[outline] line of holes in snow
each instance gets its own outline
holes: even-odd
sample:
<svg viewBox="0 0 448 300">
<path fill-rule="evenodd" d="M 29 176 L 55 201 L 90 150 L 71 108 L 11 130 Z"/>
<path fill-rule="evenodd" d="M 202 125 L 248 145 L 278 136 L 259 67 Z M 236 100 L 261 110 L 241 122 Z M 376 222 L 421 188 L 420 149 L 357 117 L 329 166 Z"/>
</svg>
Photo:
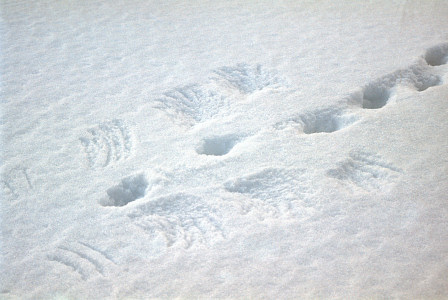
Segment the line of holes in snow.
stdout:
<svg viewBox="0 0 448 300">
<path fill-rule="evenodd" d="M 442 79 L 437 75 L 431 74 L 427 67 L 419 65 L 415 65 L 406 69 L 397 71 L 378 79 L 373 82 L 368 84 L 363 88 L 361 93 L 354 94 L 352 97 L 357 98 L 361 101 L 363 109 L 378 109 L 386 105 L 391 95 L 392 90 L 397 83 L 404 83 L 412 85 L 418 91 L 423 91 L 430 87 L 438 85 L 442 83 Z M 145 196 L 149 184 L 144 173 L 139 173 L 122 179 L 120 183 L 112 187 L 107 190 L 107 197 L 100 200 L 100 204 L 104 206 L 124 206 L 129 203 Z M 314 114 L 303 115 L 288 121 L 302 124 L 304 134 L 309 134 L 321 132 L 334 132 L 349 125 L 357 120 L 329 110 L 324 110 Z M 196 149 L 196 152 L 201 155 L 214 156 L 223 156 L 229 153 L 236 144 L 241 141 L 241 137 L 234 135 L 224 135 L 205 138 Z M 427 65 L 432 67 L 442 65 L 448 63 L 448 43 L 429 48 L 423 57 Z M 280 128 L 285 126 L 284 122 L 275 126 Z"/>
<path fill-rule="evenodd" d="M 445 43 L 429 48 L 423 56 L 426 66 L 422 65 L 414 65 L 406 69 L 400 70 L 380 78 L 366 85 L 362 90 L 361 95 L 359 95 L 353 96 L 362 102 L 362 108 L 369 109 L 378 109 L 384 107 L 387 103 L 393 91 L 393 88 L 399 83 L 408 85 L 420 92 L 434 86 L 442 84 L 442 78 L 438 75 L 431 73 L 431 69 L 428 67 L 435 67 L 443 65 L 448 62 L 448 43 Z"/>
</svg>

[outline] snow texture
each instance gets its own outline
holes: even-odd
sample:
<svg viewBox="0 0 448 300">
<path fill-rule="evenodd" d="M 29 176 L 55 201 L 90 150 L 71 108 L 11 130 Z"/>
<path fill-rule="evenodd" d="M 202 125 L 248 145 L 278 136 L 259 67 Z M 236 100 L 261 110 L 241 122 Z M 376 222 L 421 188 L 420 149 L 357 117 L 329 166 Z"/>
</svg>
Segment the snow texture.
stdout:
<svg viewBox="0 0 448 300">
<path fill-rule="evenodd" d="M 0 224 L 0 299 L 443 299 L 448 297 L 448 136 L 448 1 L 285 1 L 270 3 L 263 1 L 177 1 L 173 2 L 129 1 L 4 1 L 0 2 L 0 134 Z"/>
</svg>

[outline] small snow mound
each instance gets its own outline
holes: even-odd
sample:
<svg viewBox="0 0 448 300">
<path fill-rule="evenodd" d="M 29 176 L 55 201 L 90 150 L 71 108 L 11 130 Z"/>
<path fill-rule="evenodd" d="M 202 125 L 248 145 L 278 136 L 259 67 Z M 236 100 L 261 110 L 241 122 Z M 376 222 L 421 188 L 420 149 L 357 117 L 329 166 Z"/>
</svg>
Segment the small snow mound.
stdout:
<svg viewBox="0 0 448 300">
<path fill-rule="evenodd" d="M 123 178 L 119 184 L 108 189 L 107 192 L 107 197 L 102 199 L 99 203 L 103 206 L 123 206 L 142 197 L 146 194 L 146 190 L 148 186 L 148 182 L 145 175 L 143 173 Z"/>
<path fill-rule="evenodd" d="M 429 66 L 437 66 L 445 64 L 448 62 L 448 43 L 444 43 L 430 48 L 427 50 L 424 56 L 425 60 Z"/>
<path fill-rule="evenodd" d="M 237 65 L 232 67 L 226 66 L 215 71 L 216 74 L 229 85 L 237 89 L 243 93 L 248 94 L 268 87 L 277 88 L 283 84 L 283 80 L 272 70 L 266 70 L 260 65 L 237 64 Z"/>
<path fill-rule="evenodd" d="M 199 154 L 217 156 L 221 156 L 225 155 L 230 152 L 231 149 L 239 142 L 240 138 L 235 135 L 225 135 L 227 136 L 222 136 L 207 138 L 203 140 L 201 144 L 195 151 Z"/>
</svg>

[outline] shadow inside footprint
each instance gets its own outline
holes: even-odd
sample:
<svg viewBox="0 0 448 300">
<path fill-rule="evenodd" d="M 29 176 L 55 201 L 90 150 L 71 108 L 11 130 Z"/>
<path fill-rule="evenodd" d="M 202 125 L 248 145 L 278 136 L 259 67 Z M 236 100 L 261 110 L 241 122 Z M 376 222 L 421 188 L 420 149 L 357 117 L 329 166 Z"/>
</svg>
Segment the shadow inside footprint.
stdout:
<svg viewBox="0 0 448 300">
<path fill-rule="evenodd" d="M 221 136 L 208 138 L 204 139 L 196 150 L 197 153 L 203 155 L 222 156 L 230 152 L 230 150 L 240 141 L 239 137 L 232 135 L 227 135 L 225 136 Z"/>
<path fill-rule="evenodd" d="M 426 52 L 424 58 L 428 65 L 433 66 L 439 66 L 448 63 L 448 43 L 443 44 L 439 45 L 429 48 Z"/>
<path fill-rule="evenodd" d="M 142 197 L 146 194 L 146 190 L 148 186 L 148 182 L 144 174 L 138 174 L 136 175 L 130 176 L 122 179 L 120 183 L 112 187 L 107 190 L 107 196 L 99 201 L 102 206 L 123 206 Z"/>
<path fill-rule="evenodd" d="M 342 115 L 339 111 L 329 110 L 321 110 L 323 111 L 318 111 L 301 116 L 300 121 L 303 127 L 303 132 L 306 134 L 322 133 L 320 132 L 329 133 L 334 132 L 346 127 L 358 120 L 358 118 L 354 116 L 350 115 Z"/>
<path fill-rule="evenodd" d="M 365 109 L 377 109 L 381 108 L 386 105 L 390 97 L 391 93 L 389 88 L 379 83 L 372 83 L 365 87 L 363 93 L 362 107 Z"/>
</svg>

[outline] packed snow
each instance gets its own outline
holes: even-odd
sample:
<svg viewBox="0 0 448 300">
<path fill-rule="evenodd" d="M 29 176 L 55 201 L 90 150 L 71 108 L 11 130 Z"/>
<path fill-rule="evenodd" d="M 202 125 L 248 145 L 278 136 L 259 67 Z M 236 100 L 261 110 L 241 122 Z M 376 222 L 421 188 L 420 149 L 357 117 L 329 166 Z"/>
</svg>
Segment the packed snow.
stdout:
<svg viewBox="0 0 448 300">
<path fill-rule="evenodd" d="M 448 1 L 202 1 L 88 1 L 57 0 L 0 1 L 1 117 L 1 275 L 0 298 L 5 299 L 339 299 L 442 299 L 448 295 Z"/>
</svg>

